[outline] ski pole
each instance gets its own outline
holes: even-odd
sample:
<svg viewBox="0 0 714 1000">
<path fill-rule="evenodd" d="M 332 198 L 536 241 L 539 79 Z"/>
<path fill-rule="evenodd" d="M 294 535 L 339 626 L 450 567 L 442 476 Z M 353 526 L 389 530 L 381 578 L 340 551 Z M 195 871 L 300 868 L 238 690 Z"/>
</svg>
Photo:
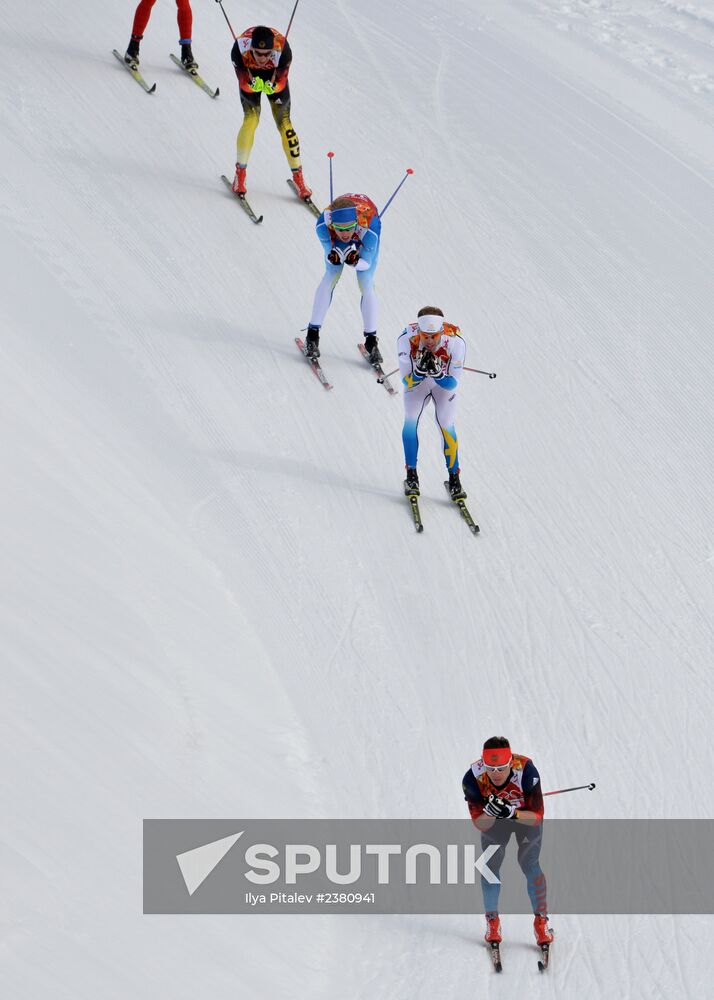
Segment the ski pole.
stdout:
<svg viewBox="0 0 714 1000">
<path fill-rule="evenodd" d="M 296 0 L 293 9 L 288 26 L 285 32 L 284 38 L 287 40 L 288 35 L 295 15 L 297 7 L 299 3 L 299 0 Z"/>
<path fill-rule="evenodd" d="M 479 375 L 488 375 L 489 378 L 496 378 L 496 372 L 485 372 L 478 368 L 468 368 L 464 364 L 464 372 L 475 372 Z M 394 371 L 388 372 L 384 377 L 380 376 L 377 380 L 381 386 L 385 378 L 389 378 L 390 375 L 393 375 L 400 370 L 396 367 Z M 557 795 L 557 792 L 546 792 L 546 795 Z M 569 788 L 562 790 L 565 791 L 571 792 L 575 789 Z M 587 785 L 582 785 L 581 788 L 587 788 Z"/>
<path fill-rule="evenodd" d="M 221 6 L 221 10 L 230 30 L 233 37 L 235 41 L 237 41 L 237 37 L 233 29 L 226 13 L 223 7 L 222 0 L 215 0 Z"/>
<path fill-rule="evenodd" d="M 330 205 L 334 199 L 333 196 L 333 169 L 332 160 L 334 156 L 334 152 L 330 151 L 327 154 L 329 161 L 330 187 Z"/>
<path fill-rule="evenodd" d="M 594 782 L 586 785 L 572 787 L 544 793 L 542 794 L 545 796 L 560 794 L 570 792 L 577 790 L 585 789 L 592 790 L 597 786 Z"/>
<path fill-rule="evenodd" d="M 384 214 L 391 203 L 402 186 L 405 182 L 409 175 L 413 174 L 413 168 L 407 168 L 405 175 L 387 202 L 382 210 L 379 214 L 380 220 Z"/>
<path fill-rule="evenodd" d="M 497 373 L 493 372 L 489 372 L 465 366 L 464 365 L 463 370 L 487 375 L 491 379 L 497 378 Z M 384 375 L 384 377 L 378 377 L 376 381 L 382 384 L 385 379 L 400 370 L 397 368 L 392 371 Z M 549 794 L 557 794 L 555 793 L 546 793 Z M 585 788 L 589 786 L 581 786 Z"/>
</svg>

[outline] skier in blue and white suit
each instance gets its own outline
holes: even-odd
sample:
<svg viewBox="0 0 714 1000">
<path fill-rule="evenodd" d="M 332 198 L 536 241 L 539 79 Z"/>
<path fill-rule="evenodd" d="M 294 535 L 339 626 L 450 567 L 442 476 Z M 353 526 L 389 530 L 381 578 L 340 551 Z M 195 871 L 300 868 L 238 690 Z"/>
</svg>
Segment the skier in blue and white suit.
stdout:
<svg viewBox="0 0 714 1000">
<path fill-rule="evenodd" d="M 430 398 L 434 405 L 436 421 L 441 433 L 451 496 L 455 500 L 467 498 L 459 478 L 458 439 L 455 426 L 456 393 L 465 358 L 465 343 L 457 326 L 444 321 L 443 312 L 437 307 L 426 306 L 419 311 L 417 321 L 407 326 L 397 340 L 398 362 L 404 388 L 404 404 L 405 416 L 402 435 L 406 469 L 405 492 L 409 495 L 419 495 L 419 484 L 416 466 L 419 446 L 418 427 L 422 413 Z"/>
<path fill-rule="evenodd" d="M 349 194 L 338 197 L 320 216 L 316 224 L 316 233 L 324 251 L 325 273 L 316 291 L 307 333 L 305 349 L 309 357 L 319 358 L 319 332 L 329 308 L 334 290 L 345 265 L 355 268 L 361 295 L 360 307 L 362 316 L 366 350 L 371 364 L 379 364 L 383 361 L 378 346 L 377 330 L 378 308 L 374 284 L 374 277 L 378 262 L 381 225 L 377 208 L 367 196 L 359 194 Z"/>
</svg>

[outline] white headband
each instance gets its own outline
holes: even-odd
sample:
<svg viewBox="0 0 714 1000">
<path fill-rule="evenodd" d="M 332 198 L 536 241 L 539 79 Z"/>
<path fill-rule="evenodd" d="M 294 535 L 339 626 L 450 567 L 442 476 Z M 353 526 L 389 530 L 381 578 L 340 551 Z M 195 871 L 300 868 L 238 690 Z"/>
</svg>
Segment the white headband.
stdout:
<svg viewBox="0 0 714 1000">
<path fill-rule="evenodd" d="M 425 314 L 427 315 L 420 316 L 417 321 L 419 329 L 422 333 L 435 334 L 439 332 L 443 329 L 444 317 L 433 314 Z"/>
</svg>

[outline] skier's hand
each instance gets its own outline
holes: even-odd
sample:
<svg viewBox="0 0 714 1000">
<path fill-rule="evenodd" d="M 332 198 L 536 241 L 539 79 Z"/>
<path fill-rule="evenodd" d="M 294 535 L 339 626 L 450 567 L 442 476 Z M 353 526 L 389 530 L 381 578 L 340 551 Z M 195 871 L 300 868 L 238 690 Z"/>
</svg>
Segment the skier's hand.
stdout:
<svg viewBox="0 0 714 1000">
<path fill-rule="evenodd" d="M 263 90 L 266 95 L 271 96 L 275 93 L 276 88 L 272 82 L 268 81 L 263 81 Z"/>
<path fill-rule="evenodd" d="M 351 248 L 347 253 L 344 259 L 344 263 L 352 267 L 356 266 L 360 259 L 359 252 L 356 248 Z"/>
<path fill-rule="evenodd" d="M 440 359 L 436 358 L 432 352 L 428 351 L 424 351 L 417 357 L 415 367 L 418 372 L 425 376 L 430 376 L 437 377 L 441 374 L 442 370 Z"/>
<path fill-rule="evenodd" d="M 488 798 L 484 810 L 486 814 L 495 818 L 508 819 L 512 818 L 515 812 L 515 806 L 511 803 L 497 796 L 492 793 Z"/>
<path fill-rule="evenodd" d="M 264 82 L 261 78 L 255 77 L 250 81 L 251 90 L 255 93 L 259 93 L 263 92 L 264 88 Z"/>
<path fill-rule="evenodd" d="M 327 255 L 327 259 L 329 263 L 336 266 L 341 264 L 342 260 L 338 251 L 334 248 L 329 251 Z"/>
</svg>

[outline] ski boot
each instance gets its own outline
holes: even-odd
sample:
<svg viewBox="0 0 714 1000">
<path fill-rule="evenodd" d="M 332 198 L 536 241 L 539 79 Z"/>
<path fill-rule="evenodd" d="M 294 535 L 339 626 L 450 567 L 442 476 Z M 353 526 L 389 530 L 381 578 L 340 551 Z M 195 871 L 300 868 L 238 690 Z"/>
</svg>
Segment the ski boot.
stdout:
<svg viewBox="0 0 714 1000">
<path fill-rule="evenodd" d="M 364 346 L 368 356 L 369 363 L 374 366 L 382 364 L 383 358 L 378 347 L 378 339 L 376 335 L 376 331 L 369 333 L 365 333 L 365 339 Z"/>
<path fill-rule="evenodd" d="M 536 913 L 534 917 L 534 933 L 536 941 L 539 946 L 550 944 L 553 940 L 554 935 L 548 926 L 548 915 Z"/>
<path fill-rule="evenodd" d="M 449 473 L 449 482 L 448 486 L 451 497 L 453 501 L 466 499 L 467 495 L 461 485 L 459 476 L 460 470 L 458 469 Z"/>
<path fill-rule="evenodd" d="M 181 41 L 181 62 L 184 69 L 191 73 L 195 73 L 198 69 L 198 65 L 192 54 L 191 42 L 190 40 L 186 42 Z"/>
<path fill-rule="evenodd" d="M 124 59 L 125 63 L 133 69 L 137 69 L 139 65 L 139 54 L 140 42 L 143 36 L 136 36 L 132 35 L 125 54 Z"/>
<path fill-rule="evenodd" d="M 305 183 L 302 172 L 302 168 L 300 167 L 292 170 L 292 180 L 301 199 L 306 200 L 311 199 L 312 191 Z"/>
<path fill-rule="evenodd" d="M 502 940 L 500 920 L 498 913 L 486 913 L 487 928 L 485 936 L 485 941 L 490 944 L 500 944 Z"/>
<path fill-rule="evenodd" d="M 236 172 L 232 187 L 234 193 L 240 196 L 244 196 L 246 193 L 246 177 L 247 165 L 242 165 L 236 162 Z"/>
<path fill-rule="evenodd" d="M 404 482 L 404 490 L 406 496 L 419 496 L 420 494 L 418 474 L 416 468 L 406 466 L 406 479 Z"/>
<path fill-rule="evenodd" d="M 319 342 L 319 327 L 317 326 L 309 325 L 308 327 L 305 345 L 305 353 L 308 358 L 315 360 L 320 357 Z"/>
</svg>

